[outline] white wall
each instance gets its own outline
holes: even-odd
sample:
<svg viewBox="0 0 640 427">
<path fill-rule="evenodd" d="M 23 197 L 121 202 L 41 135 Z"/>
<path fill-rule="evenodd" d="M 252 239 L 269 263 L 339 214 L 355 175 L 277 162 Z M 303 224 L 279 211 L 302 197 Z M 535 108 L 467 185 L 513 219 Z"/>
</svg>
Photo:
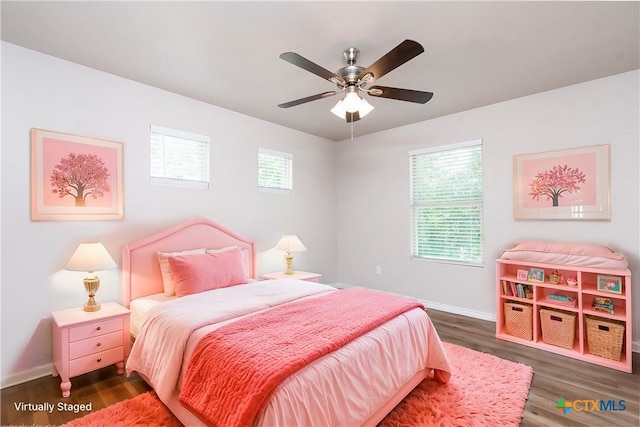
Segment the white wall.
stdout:
<svg viewBox="0 0 640 427">
<path fill-rule="evenodd" d="M 282 234 L 298 234 L 309 251 L 295 255 L 294 268 L 323 273 L 323 282 L 334 282 L 336 278 L 336 166 L 335 143 L 71 63 L 3 42 L 2 47 L 2 285 L 2 385 L 50 371 L 52 357 L 50 313 L 55 310 L 83 305 L 87 300 L 81 280 L 84 274 L 61 271 L 78 243 L 101 240 L 120 265 L 120 246 L 179 222 L 199 216 L 209 217 L 242 234 L 256 239 L 259 255 L 258 268 L 260 273 L 284 269 L 283 253 L 270 250 Z M 30 153 L 29 130 L 34 127 L 122 142 L 124 146 L 125 217 L 123 221 L 30 221 Z M 156 186 L 148 183 L 149 124 L 163 126 L 211 136 L 211 189 L 203 190 Z M 294 192 L 289 196 L 257 192 L 257 149 L 258 145 L 294 154 Z M 103 301 L 119 301 L 119 270 L 101 273 L 102 283 L 97 299 Z"/>
<path fill-rule="evenodd" d="M 438 307 L 489 319 L 495 319 L 495 261 L 504 249 L 521 239 L 539 239 L 595 242 L 612 247 L 628 256 L 633 277 L 634 341 L 640 342 L 640 289 L 637 285 L 640 276 L 639 153 L 639 71 L 634 71 L 456 114 L 339 143 L 338 158 L 338 281 L 346 285 L 368 286 L 421 298 Z M 443 145 L 482 138 L 484 147 L 484 234 L 485 268 L 459 266 L 410 259 L 409 170 L 408 151 L 422 147 Z M 611 144 L 611 179 L 612 217 L 610 221 L 550 221 L 514 220 L 512 214 L 512 155 L 599 144 Z M 432 102 L 447 94 L 436 93 Z M 382 274 L 376 274 L 376 266 L 381 266 Z"/>
</svg>

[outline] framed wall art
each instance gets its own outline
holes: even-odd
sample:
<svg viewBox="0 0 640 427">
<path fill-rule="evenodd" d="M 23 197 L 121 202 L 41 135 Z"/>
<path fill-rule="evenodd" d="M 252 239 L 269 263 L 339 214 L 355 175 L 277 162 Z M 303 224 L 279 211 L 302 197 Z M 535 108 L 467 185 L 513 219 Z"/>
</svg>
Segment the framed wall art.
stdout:
<svg viewBox="0 0 640 427">
<path fill-rule="evenodd" d="M 123 218 L 123 143 L 33 128 L 31 134 L 31 220 L 119 220 Z"/>
<path fill-rule="evenodd" d="M 544 281 L 545 274 L 543 269 L 539 269 L 532 268 L 529 272 L 527 281 L 534 282 L 543 283 Z"/>
<path fill-rule="evenodd" d="M 517 272 L 517 280 L 527 281 L 528 279 L 529 272 L 526 270 L 518 269 Z"/>
<path fill-rule="evenodd" d="M 597 145 L 546 152 L 514 155 L 513 189 L 514 219 L 565 219 L 588 220 L 607 220 L 611 218 L 610 197 L 610 145 Z"/>
<path fill-rule="evenodd" d="M 603 275 L 597 275 L 597 289 L 598 291 L 615 293 L 620 295 L 622 292 L 622 277 L 617 276 Z"/>
</svg>

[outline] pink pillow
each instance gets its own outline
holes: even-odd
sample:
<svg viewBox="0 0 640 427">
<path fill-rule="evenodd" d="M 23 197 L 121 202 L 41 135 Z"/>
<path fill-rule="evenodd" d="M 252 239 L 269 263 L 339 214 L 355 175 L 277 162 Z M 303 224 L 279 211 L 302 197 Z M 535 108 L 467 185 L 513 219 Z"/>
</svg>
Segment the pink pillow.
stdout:
<svg viewBox="0 0 640 427">
<path fill-rule="evenodd" d="M 171 269 L 176 285 L 176 296 L 182 296 L 202 292 L 209 290 L 227 287 L 248 282 L 241 251 L 237 249 L 219 253 L 205 254 L 197 254 L 186 256 L 176 256 L 168 258 Z"/>
<path fill-rule="evenodd" d="M 175 280 L 172 274 L 168 259 L 171 256 L 176 256 L 196 254 L 205 254 L 205 248 L 199 248 L 199 249 L 171 252 L 157 252 L 157 256 L 163 281 L 164 294 L 167 296 L 171 296 L 175 295 Z"/>
</svg>

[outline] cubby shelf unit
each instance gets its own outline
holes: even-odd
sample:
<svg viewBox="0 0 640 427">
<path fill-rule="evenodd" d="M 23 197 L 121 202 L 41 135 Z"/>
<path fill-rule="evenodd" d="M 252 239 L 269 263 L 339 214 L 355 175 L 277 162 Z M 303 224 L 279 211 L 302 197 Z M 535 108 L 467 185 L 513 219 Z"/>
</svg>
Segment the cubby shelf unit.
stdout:
<svg viewBox="0 0 640 427">
<path fill-rule="evenodd" d="M 533 347 L 618 370 L 632 373 L 632 341 L 631 274 L 629 270 L 616 270 L 500 259 L 496 263 L 496 305 L 496 337 L 505 340 Z M 619 361 L 592 354 L 589 350 L 585 320 L 587 315 L 609 321 L 614 321 L 624 325 L 622 348 Z M 576 314 L 574 345 L 572 349 L 549 344 L 543 342 L 540 309 L 562 310 L 566 313 L 570 312 Z M 527 304 L 532 307 L 533 340 L 529 340 L 510 335 L 506 332 L 504 306 L 505 302 Z M 533 299 L 521 298 L 503 293 L 502 281 L 518 283 L 533 286 Z M 618 276 L 622 281 L 621 294 L 597 290 L 597 275 Z M 517 278 L 517 270 L 542 269 L 545 273 L 544 282 L 539 283 Z M 592 309 L 593 300 L 597 297 L 609 298 L 614 302 L 615 309 L 613 314 Z M 574 297 L 577 301 L 576 308 L 546 300 L 546 294 L 559 293 Z M 551 284 L 548 277 L 554 271 L 566 279 L 571 276 L 577 277 L 577 285 Z"/>
</svg>

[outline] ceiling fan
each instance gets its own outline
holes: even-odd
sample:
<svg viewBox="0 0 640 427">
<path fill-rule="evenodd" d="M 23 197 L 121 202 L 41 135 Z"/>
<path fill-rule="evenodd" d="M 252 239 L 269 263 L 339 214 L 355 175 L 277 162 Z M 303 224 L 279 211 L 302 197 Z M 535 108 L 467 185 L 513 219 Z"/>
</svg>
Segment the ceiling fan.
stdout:
<svg viewBox="0 0 640 427">
<path fill-rule="evenodd" d="M 376 97 L 392 99 L 424 104 L 433 97 L 433 93 L 407 89 L 403 89 L 383 86 L 372 86 L 366 89 L 366 86 L 415 57 L 424 52 L 424 48 L 418 43 L 412 40 L 405 40 L 367 68 L 355 65 L 359 55 L 359 50 L 353 47 L 344 51 L 344 56 L 348 65 L 334 73 L 316 64 L 294 52 L 281 53 L 280 58 L 327 80 L 337 85 L 338 90 L 325 92 L 277 105 L 281 108 L 287 108 L 336 95 L 342 93 L 346 93 L 344 99 L 340 100 L 331 111 L 338 116 L 346 119 L 347 123 L 359 120 L 375 108 L 359 96 L 360 92 Z"/>
</svg>

